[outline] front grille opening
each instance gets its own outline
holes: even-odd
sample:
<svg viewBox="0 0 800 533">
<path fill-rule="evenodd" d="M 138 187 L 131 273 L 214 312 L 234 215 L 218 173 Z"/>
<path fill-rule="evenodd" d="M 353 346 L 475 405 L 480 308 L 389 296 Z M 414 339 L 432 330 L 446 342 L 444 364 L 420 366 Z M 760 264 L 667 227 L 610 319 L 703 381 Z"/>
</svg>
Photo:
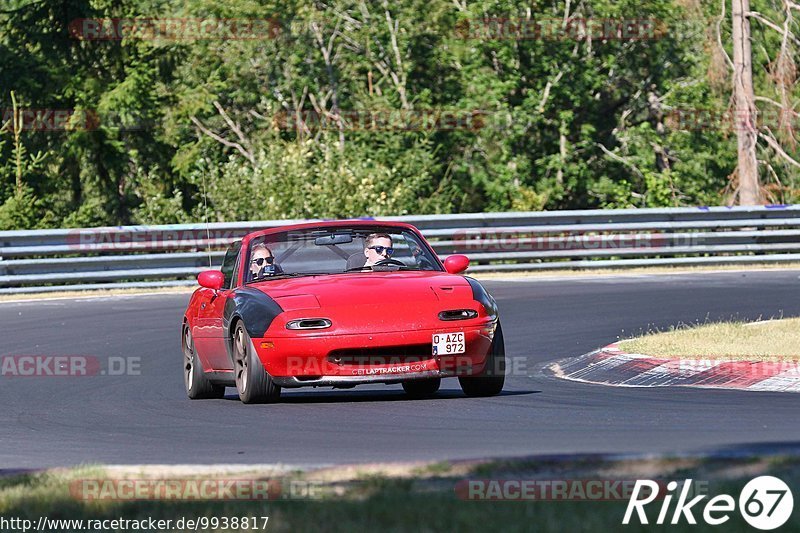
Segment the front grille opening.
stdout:
<svg viewBox="0 0 800 533">
<path fill-rule="evenodd" d="M 331 321 L 324 318 L 309 318 L 307 319 L 300 319 L 291 321 L 286 324 L 286 328 L 292 330 L 308 330 L 329 328 L 331 325 Z"/>
<path fill-rule="evenodd" d="M 333 350 L 328 355 L 328 361 L 334 364 L 343 365 L 377 365 L 407 363 L 413 363 L 432 359 L 432 349 L 430 344 L 417 344 L 389 347 L 357 348 Z"/>
<path fill-rule="evenodd" d="M 477 311 L 470 309 L 458 309 L 456 310 L 449 310 L 443 311 L 438 314 L 439 319 L 445 321 L 465 320 L 477 317 L 478 315 Z"/>
</svg>

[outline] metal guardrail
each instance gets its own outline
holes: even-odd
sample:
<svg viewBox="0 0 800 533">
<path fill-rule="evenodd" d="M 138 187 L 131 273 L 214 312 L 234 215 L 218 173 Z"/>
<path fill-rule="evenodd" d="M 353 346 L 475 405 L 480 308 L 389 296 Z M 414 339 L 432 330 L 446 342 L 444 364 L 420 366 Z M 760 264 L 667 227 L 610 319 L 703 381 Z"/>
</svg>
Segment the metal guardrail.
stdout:
<svg viewBox="0 0 800 533">
<path fill-rule="evenodd" d="M 800 262 L 800 205 L 787 206 L 682 208 L 488 213 L 379 217 L 374 220 L 407 222 L 419 227 L 439 255 L 465 253 L 472 259 L 469 272 L 607 268 L 654 266 Z M 226 245 L 251 231 L 302 222 L 294 219 L 250 222 L 42 230 L 0 232 L 0 293 L 43 292 L 70 289 L 194 285 L 196 274 L 212 264 L 219 265 Z"/>
</svg>

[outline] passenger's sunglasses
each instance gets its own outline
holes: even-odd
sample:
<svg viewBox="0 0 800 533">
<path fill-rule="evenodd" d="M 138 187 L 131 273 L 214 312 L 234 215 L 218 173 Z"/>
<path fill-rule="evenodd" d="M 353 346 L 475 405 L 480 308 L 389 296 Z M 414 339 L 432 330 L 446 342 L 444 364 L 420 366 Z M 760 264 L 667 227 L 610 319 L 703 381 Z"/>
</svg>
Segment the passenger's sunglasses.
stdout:
<svg viewBox="0 0 800 533">
<path fill-rule="evenodd" d="M 377 246 L 370 246 L 369 249 L 372 249 L 381 256 L 385 251 L 388 256 L 392 255 L 394 251 L 395 250 L 391 247 Z"/>
<path fill-rule="evenodd" d="M 270 256 L 271 257 L 254 259 L 250 262 L 257 264 L 256 265 L 260 267 L 264 265 L 265 261 L 268 264 L 273 264 L 274 260 L 274 257 Z"/>
</svg>

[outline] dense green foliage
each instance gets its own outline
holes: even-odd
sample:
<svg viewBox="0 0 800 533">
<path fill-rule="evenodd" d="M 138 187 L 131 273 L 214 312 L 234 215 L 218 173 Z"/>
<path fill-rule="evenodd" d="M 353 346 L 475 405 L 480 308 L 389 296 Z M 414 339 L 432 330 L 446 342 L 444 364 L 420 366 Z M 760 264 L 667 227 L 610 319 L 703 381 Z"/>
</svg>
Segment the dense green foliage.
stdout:
<svg viewBox="0 0 800 533">
<path fill-rule="evenodd" d="M 735 178 L 736 141 L 734 129 L 717 118 L 730 108 L 730 70 L 719 42 L 730 51 L 730 9 L 723 15 L 720 4 L 685 0 L 596 0 L 566 3 L 507 0 L 432 0 L 315 2 L 306 0 L 185 0 L 6 0 L 0 10 L 0 105 L 4 127 L 0 135 L 0 229 L 199 221 L 208 213 L 211 221 L 508 210 L 719 204 L 728 201 Z M 571 19 L 652 21 L 651 33 L 640 39 L 528 38 L 486 38 L 487 18 L 560 22 L 567 15 Z M 93 39 L 84 20 L 112 19 L 257 20 L 255 38 L 195 38 L 185 33 L 154 38 L 133 31 L 125 38 Z M 793 105 L 795 42 L 786 43 L 782 56 L 780 33 L 753 21 L 754 67 L 758 94 Z M 760 168 L 770 202 L 798 201 L 798 168 L 767 148 L 759 148 Z M 14 133 L 12 92 L 23 111 L 68 110 L 72 117 L 63 124 L 27 125 Z M 780 3 L 755 0 L 751 8 L 783 25 Z M 791 127 L 773 127 L 789 156 L 797 152 Z M 686 125 L 684 110 L 705 110 L 713 119 Z M 389 122 L 377 128 L 365 119 L 373 112 Z M 414 126 L 441 112 L 439 126 Z"/>
</svg>

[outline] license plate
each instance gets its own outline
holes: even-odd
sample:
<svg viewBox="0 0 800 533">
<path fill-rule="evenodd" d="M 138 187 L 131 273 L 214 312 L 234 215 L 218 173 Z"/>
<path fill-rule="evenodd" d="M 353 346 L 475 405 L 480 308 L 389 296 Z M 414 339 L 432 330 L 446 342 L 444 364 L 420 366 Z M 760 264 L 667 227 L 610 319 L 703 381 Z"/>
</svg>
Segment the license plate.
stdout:
<svg viewBox="0 0 800 533">
<path fill-rule="evenodd" d="M 450 333 L 432 334 L 432 351 L 433 355 L 438 355 L 459 354 L 465 352 L 465 338 L 463 332 L 459 332 L 455 333 Z"/>
</svg>

